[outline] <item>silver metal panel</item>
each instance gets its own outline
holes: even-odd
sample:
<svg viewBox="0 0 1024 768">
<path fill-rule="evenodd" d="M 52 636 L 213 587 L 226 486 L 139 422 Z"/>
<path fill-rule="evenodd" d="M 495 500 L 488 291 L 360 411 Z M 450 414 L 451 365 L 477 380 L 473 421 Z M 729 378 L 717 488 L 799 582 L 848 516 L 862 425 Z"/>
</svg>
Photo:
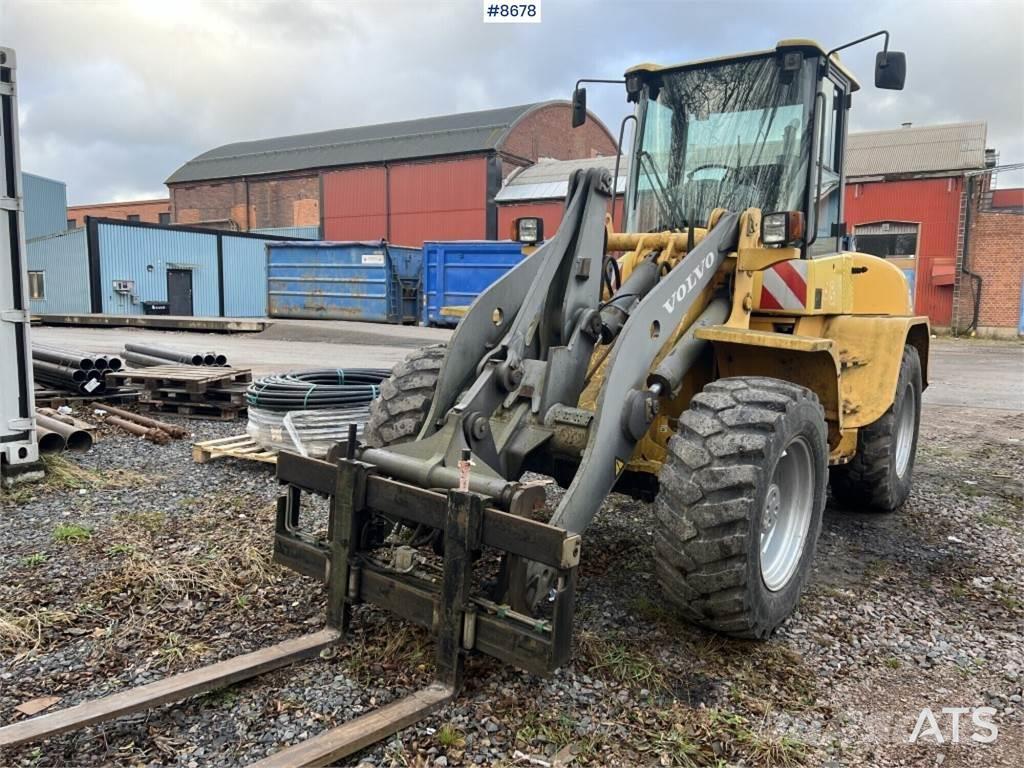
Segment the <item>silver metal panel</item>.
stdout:
<svg viewBox="0 0 1024 768">
<path fill-rule="evenodd" d="M 167 301 L 167 269 L 192 269 L 193 311 L 194 316 L 219 316 L 219 304 L 217 252 L 217 235 L 211 234 L 148 227 L 120 226 L 116 224 L 98 223 L 102 309 L 105 314 L 130 315 L 143 315 L 142 301 Z M 132 281 L 135 287 L 129 292 L 114 291 L 114 281 Z"/>
<path fill-rule="evenodd" d="M 265 241 L 252 238 L 232 237 L 225 235 L 222 240 L 224 292 L 224 316 L 229 317 L 265 317 L 267 313 L 268 272 L 267 263 L 267 243 L 272 241 Z"/>
<path fill-rule="evenodd" d="M 90 289 L 86 229 L 80 229 L 27 241 L 27 257 L 28 271 L 38 271 L 43 273 L 44 296 L 40 299 L 30 298 L 30 309 L 33 314 L 78 314 L 91 312 Z"/>
<path fill-rule="evenodd" d="M 38 458 L 34 418 L 33 374 L 30 358 L 31 342 L 28 318 L 27 279 L 24 258 L 25 251 L 24 218 L 22 207 L 22 183 L 18 140 L 17 81 L 15 52 L 7 47 L 0 49 L 0 112 L 0 472 L 4 472 L 4 466 L 36 462 Z"/>
<path fill-rule="evenodd" d="M 22 173 L 25 225 L 25 239 L 29 240 L 66 231 L 67 225 L 67 201 L 66 186 L 63 182 L 28 173 Z"/>
<path fill-rule="evenodd" d="M 848 138 L 846 152 L 846 178 L 907 173 L 921 173 L 984 168 L 987 126 L 984 122 L 964 123 L 900 128 L 892 130 L 851 133 Z"/>
</svg>

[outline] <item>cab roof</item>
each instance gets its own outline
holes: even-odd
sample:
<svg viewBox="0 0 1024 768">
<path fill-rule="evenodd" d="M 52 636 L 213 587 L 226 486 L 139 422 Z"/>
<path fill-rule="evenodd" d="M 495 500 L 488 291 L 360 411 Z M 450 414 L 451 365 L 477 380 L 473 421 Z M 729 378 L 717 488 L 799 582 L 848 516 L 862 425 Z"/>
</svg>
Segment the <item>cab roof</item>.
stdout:
<svg viewBox="0 0 1024 768">
<path fill-rule="evenodd" d="M 730 55 L 709 58 L 672 65 L 661 65 L 650 63 L 644 63 L 633 66 L 626 70 L 626 74 L 637 72 L 668 72 L 692 68 L 714 63 L 719 63 L 769 55 L 786 50 L 801 49 L 809 52 L 813 55 L 827 56 L 828 51 L 816 41 L 808 39 L 787 39 L 778 42 L 775 48 Z M 859 90 L 860 85 L 855 75 L 840 62 L 838 54 L 832 54 L 832 61 L 836 68 L 850 81 L 851 91 Z"/>
</svg>

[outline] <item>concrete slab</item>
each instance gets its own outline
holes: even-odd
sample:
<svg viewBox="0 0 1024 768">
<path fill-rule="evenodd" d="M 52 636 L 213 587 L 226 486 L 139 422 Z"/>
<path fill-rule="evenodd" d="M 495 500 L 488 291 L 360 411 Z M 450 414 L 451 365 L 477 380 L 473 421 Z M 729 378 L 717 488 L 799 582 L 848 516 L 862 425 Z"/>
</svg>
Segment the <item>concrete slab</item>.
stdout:
<svg viewBox="0 0 1024 768">
<path fill-rule="evenodd" d="M 257 332 L 264 330 L 271 321 L 258 318 L 229 318 L 161 315 L 119 315 L 97 314 L 47 314 L 33 316 L 33 320 L 45 325 L 71 326 L 130 327 L 138 327 L 177 330 L 189 330 L 226 333 Z"/>
</svg>

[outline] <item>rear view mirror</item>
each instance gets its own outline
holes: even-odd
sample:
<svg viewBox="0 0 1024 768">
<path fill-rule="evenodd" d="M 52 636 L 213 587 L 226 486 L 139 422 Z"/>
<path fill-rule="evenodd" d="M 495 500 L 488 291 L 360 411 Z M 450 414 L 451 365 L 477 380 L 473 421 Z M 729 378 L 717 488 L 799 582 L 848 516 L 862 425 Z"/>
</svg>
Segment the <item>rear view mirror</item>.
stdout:
<svg viewBox="0 0 1024 768">
<path fill-rule="evenodd" d="M 586 122 L 587 114 L 587 109 L 586 88 L 577 87 L 573 92 L 572 105 L 572 128 L 578 128 Z"/>
<path fill-rule="evenodd" d="M 875 86 L 880 89 L 897 90 L 903 90 L 906 72 L 906 57 L 904 52 L 894 51 L 883 51 L 876 54 L 875 71 Z"/>
</svg>

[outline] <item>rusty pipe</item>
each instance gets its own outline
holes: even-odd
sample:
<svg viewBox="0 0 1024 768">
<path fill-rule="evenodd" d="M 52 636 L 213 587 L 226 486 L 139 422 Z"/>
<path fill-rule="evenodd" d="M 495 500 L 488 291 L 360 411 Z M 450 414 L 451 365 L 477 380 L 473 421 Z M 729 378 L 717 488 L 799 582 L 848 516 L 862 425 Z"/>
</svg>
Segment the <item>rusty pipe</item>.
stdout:
<svg viewBox="0 0 1024 768">
<path fill-rule="evenodd" d="M 41 454 L 49 454 L 58 453 L 64 450 L 66 445 L 65 440 L 61 435 L 37 424 L 36 429 L 38 449 Z"/>
<path fill-rule="evenodd" d="M 188 430 L 175 425 L 160 421 L 125 410 L 104 403 L 101 408 L 108 413 L 121 419 L 128 420 L 140 425 L 161 430 L 173 438 L 186 438 L 189 434 Z"/>
<path fill-rule="evenodd" d="M 165 444 L 169 442 L 170 438 L 167 433 L 159 429 L 146 427 L 116 416 L 112 416 L 108 415 L 104 420 L 108 423 L 118 427 L 130 433 L 144 438 L 152 442 L 159 444 Z"/>
<path fill-rule="evenodd" d="M 37 414 L 41 414 L 82 430 L 91 432 L 95 429 L 95 425 L 69 415 L 66 415 L 54 409 L 45 407 L 38 407 L 36 410 Z"/>
<path fill-rule="evenodd" d="M 64 423 L 42 414 L 36 413 L 36 419 L 37 425 L 63 436 L 68 451 L 83 452 L 87 451 L 92 447 L 93 439 L 89 432 Z"/>
</svg>

